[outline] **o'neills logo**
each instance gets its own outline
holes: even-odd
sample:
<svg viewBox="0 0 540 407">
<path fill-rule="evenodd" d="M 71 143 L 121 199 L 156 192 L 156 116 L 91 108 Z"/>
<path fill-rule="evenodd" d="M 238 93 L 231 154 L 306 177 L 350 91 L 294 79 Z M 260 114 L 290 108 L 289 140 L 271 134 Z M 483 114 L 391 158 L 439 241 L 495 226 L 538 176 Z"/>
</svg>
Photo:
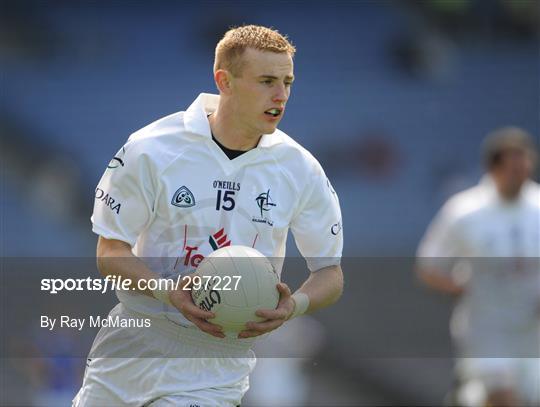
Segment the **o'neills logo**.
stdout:
<svg viewBox="0 0 540 407">
<path fill-rule="evenodd" d="M 121 203 L 118 202 L 107 193 L 103 190 L 99 188 L 96 188 L 95 195 L 95 199 L 97 199 L 105 203 L 105 205 L 118 214 L 119 214 L 121 207 Z"/>
<path fill-rule="evenodd" d="M 211 311 L 214 307 L 217 304 L 221 304 L 221 296 L 218 290 L 211 290 L 204 296 L 199 304 L 199 308 L 206 311 Z"/>
<path fill-rule="evenodd" d="M 210 311 L 217 305 L 221 304 L 222 299 L 219 291 L 212 288 L 213 284 L 213 280 L 210 280 L 208 286 L 199 288 L 201 289 L 193 291 L 193 298 L 196 305 L 201 309 L 206 311 Z"/>
<path fill-rule="evenodd" d="M 122 147 L 121 151 L 110 161 L 107 167 L 109 169 L 114 169 L 120 167 L 124 167 L 125 163 L 124 162 L 124 158 L 126 150 L 125 147 Z"/>
<path fill-rule="evenodd" d="M 213 188 L 216 189 L 221 189 L 233 191 L 240 191 L 240 182 L 224 181 L 215 180 L 213 183 Z"/>
</svg>

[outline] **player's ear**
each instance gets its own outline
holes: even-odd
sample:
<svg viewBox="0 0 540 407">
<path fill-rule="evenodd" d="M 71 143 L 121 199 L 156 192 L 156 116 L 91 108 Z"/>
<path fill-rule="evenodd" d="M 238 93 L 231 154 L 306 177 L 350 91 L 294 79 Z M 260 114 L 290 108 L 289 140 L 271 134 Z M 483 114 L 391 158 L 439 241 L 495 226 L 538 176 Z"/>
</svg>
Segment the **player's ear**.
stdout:
<svg viewBox="0 0 540 407">
<path fill-rule="evenodd" d="M 229 94 L 231 91 L 231 82 L 230 80 L 231 76 L 229 72 L 225 70 L 221 69 L 219 69 L 214 73 L 214 77 L 216 85 L 219 91 L 224 94 Z"/>
</svg>

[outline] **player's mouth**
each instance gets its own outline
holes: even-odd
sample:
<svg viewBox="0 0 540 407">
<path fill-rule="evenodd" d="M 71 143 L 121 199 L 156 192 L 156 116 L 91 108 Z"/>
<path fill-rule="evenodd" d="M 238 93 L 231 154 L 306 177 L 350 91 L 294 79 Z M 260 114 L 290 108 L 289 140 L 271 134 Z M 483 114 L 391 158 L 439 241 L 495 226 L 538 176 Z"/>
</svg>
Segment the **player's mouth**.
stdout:
<svg viewBox="0 0 540 407">
<path fill-rule="evenodd" d="M 270 116 L 274 118 L 277 118 L 281 116 L 283 112 L 283 109 L 281 108 L 271 108 L 273 109 L 269 109 L 264 112 L 265 114 Z"/>
</svg>

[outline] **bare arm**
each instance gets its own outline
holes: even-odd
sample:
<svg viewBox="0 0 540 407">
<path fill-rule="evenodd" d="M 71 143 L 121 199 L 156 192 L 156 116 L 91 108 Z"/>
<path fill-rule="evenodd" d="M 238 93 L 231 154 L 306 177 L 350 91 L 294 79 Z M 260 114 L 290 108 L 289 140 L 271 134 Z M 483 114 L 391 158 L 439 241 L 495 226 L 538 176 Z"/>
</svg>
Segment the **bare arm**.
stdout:
<svg viewBox="0 0 540 407">
<path fill-rule="evenodd" d="M 317 310 L 328 306 L 336 302 L 342 294 L 343 288 L 343 274 L 340 266 L 330 266 L 311 273 L 307 280 L 305 281 L 297 292 L 302 293 L 307 295 L 309 299 L 309 306 L 306 312 L 313 312 Z M 276 310 L 258 310 L 255 314 L 268 320 L 261 322 L 250 322 L 246 324 L 246 329 L 239 334 L 239 337 L 244 338 L 257 336 L 271 331 L 282 325 L 293 314 L 295 307 L 295 301 L 288 286 L 283 283 L 278 283 L 278 290 L 280 293 L 280 299 Z"/>
<path fill-rule="evenodd" d="M 153 297 L 152 291 L 147 289 L 145 290 L 139 290 L 137 283 L 140 280 L 158 279 L 160 276 L 148 269 L 145 263 L 131 253 L 131 246 L 127 243 L 122 241 L 111 239 L 106 239 L 100 236 L 97 245 L 97 266 L 101 274 L 105 277 L 109 275 L 113 275 L 120 276 L 124 279 L 130 279 L 132 283 L 129 289 L 134 289 L 140 293 L 148 296 Z"/>
<path fill-rule="evenodd" d="M 344 281 L 343 274 L 341 267 L 339 266 L 331 266 L 311 273 L 307 280 L 302 285 L 297 291 L 308 295 L 310 302 L 307 312 L 310 313 L 333 304 L 339 299 L 342 293 Z"/>
<path fill-rule="evenodd" d="M 455 282 L 453 278 L 448 274 L 436 269 L 428 269 L 418 266 L 417 266 L 415 271 L 419 280 L 429 288 L 442 293 L 451 295 L 456 297 L 462 295 L 464 290 L 463 286 Z"/>
<path fill-rule="evenodd" d="M 143 280 L 159 279 L 161 277 L 150 270 L 144 263 L 144 262 L 132 254 L 130 245 L 122 241 L 111 239 L 106 239 L 100 236 L 98 241 L 97 250 L 97 265 L 100 272 L 103 276 L 112 275 L 120 276 L 125 279 L 130 279 L 132 283 L 130 288 L 133 288 L 142 294 L 155 298 L 153 292 L 147 289 L 140 291 L 137 282 Z M 182 289 L 184 285 L 177 290 L 171 290 L 167 294 L 171 304 L 176 308 L 190 321 L 203 331 L 211 335 L 218 337 L 224 337 L 221 327 L 206 321 L 215 316 L 212 312 L 203 311 L 194 304 L 191 295 L 191 291 Z"/>
</svg>

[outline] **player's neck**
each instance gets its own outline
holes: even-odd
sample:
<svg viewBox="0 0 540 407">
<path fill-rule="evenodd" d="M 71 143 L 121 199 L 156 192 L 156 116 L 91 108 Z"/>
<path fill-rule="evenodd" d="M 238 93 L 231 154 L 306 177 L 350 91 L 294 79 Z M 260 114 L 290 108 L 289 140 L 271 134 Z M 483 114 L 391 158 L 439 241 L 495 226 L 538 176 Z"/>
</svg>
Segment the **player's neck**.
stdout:
<svg viewBox="0 0 540 407">
<path fill-rule="evenodd" d="M 514 187 L 512 188 L 505 188 L 500 186 L 498 189 L 499 196 L 505 201 L 509 203 L 515 202 L 519 199 L 521 190 L 522 189 Z"/>
<path fill-rule="evenodd" d="M 218 108 L 215 112 L 208 117 L 211 129 L 213 135 L 222 145 L 231 150 L 246 151 L 250 150 L 256 147 L 260 139 L 261 135 L 253 132 L 253 130 L 247 129 L 240 123 L 234 120 L 234 115 L 227 112 L 222 108 Z"/>
<path fill-rule="evenodd" d="M 518 200 L 520 196 L 522 185 L 507 185 L 502 182 L 495 182 L 496 187 L 499 195 L 502 200 L 508 203 L 512 203 Z"/>
<path fill-rule="evenodd" d="M 501 199 L 506 202 L 511 203 L 515 202 L 520 198 L 521 194 L 521 190 L 523 187 L 523 183 L 508 182 L 503 177 L 493 173 L 491 175 L 498 193 Z"/>
</svg>

